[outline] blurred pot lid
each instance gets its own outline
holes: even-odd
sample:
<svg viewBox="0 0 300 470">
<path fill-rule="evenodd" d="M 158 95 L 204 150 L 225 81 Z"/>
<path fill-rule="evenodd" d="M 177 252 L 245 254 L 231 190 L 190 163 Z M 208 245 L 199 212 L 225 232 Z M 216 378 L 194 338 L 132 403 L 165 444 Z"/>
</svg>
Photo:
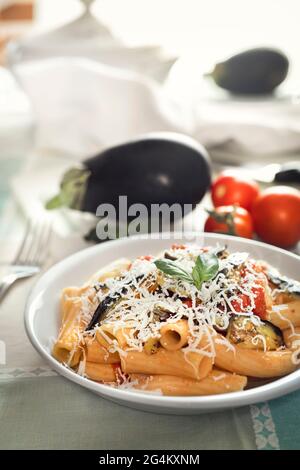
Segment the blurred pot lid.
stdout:
<svg viewBox="0 0 300 470">
<path fill-rule="evenodd" d="M 58 28 L 42 34 L 34 34 L 12 41 L 8 44 L 6 52 L 8 61 L 11 67 L 26 62 L 37 61 L 55 57 L 79 57 L 92 59 L 107 65 L 142 73 L 160 82 L 164 81 L 177 58 L 169 56 L 160 46 L 154 45 L 135 47 L 126 46 L 122 41 L 113 35 L 108 28 L 97 20 L 90 12 L 88 7 L 85 12 L 78 18 L 71 22 Z"/>
</svg>

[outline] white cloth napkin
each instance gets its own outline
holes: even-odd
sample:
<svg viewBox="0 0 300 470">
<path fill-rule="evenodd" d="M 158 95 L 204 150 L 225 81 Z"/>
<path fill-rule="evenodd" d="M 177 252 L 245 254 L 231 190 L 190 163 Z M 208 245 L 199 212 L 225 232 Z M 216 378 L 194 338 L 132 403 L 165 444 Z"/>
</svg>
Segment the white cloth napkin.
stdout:
<svg viewBox="0 0 300 470">
<path fill-rule="evenodd" d="M 230 161 L 230 154 L 236 163 L 244 163 L 243 156 L 247 155 L 252 159 L 267 161 L 281 160 L 289 158 L 289 154 L 300 153 L 300 103 L 295 102 L 289 97 L 281 100 L 280 99 L 240 100 L 225 101 L 221 103 L 211 102 L 199 103 L 197 108 L 195 129 L 193 134 L 199 140 L 205 143 L 207 147 L 213 149 L 218 146 L 220 152 L 226 152 Z"/>
<path fill-rule="evenodd" d="M 195 137 L 210 150 L 214 158 L 221 152 L 223 159 L 238 162 L 245 160 L 245 155 L 250 155 L 259 161 L 262 156 L 275 159 L 300 150 L 300 105 L 287 99 L 278 100 L 274 99 L 248 101 L 230 100 L 204 100 L 193 105 L 177 101 L 169 95 L 164 87 L 143 75 L 106 66 L 87 59 L 62 58 L 21 65 L 15 68 L 18 79 L 31 100 L 36 113 L 38 128 L 37 146 L 43 148 L 53 148 L 65 151 L 76 157 L 88 156 L 102 148 L 128 139 L 142 133 L 161 130 L 181 131 Z"/>
<path fill-rule="evenodd" d="M 154 82 L 141 75 L 109 67 L 89 60 L 73 59 L 50 59 L 45 61 L 17 67 L 16 71 L 18 79 L 31 100 L 36 115 L 37 125 L 37 148 L 55 149 L 67 152 L 75 157 L 87 156 L 107 146 L 129 139 L 133 136 L 151 131 L 164 130 L 174 130 L 187 132 L 190 126 L 187 121 L 190 116 L 187 110 L 185 119 L 180 106 L 173 103 L 165 96 L 161 87 Z"/>
</svg>

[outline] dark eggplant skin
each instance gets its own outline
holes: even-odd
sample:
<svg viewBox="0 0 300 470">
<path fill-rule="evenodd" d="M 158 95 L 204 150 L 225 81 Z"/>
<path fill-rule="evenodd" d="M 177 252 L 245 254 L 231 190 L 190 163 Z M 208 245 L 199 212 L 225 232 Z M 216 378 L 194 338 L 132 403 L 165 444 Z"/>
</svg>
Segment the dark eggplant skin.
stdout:
<svg viewBox="0 0 300 470">
<path fill-rule="evenodd" d="M 286 55 L 282 52 L 276 49 L 262 47 L 244 51 L 231 57 L 223 62 L 216 64 L 214 69 L 210 75 L 218 86 L 232 93 L 241 94 L 268 94 L 273 92 L 275 88 L 281 84 L 287 76 L 289 67 L 289 61 Z"/>
<path fill-rule="evenodd" d="M 287 293 L 295 295 L 300 296 L 300 282 L 293 279 L 286 277 L 288 276 L 283 276 L 276 272 L 271 269 L 265 271 L 265 273 L 269 281 L 273 284 L 279 289 L 287 292 Z"/>
<path fill-rule="evenodd" d="M 48 210 L 62 205 L 95 214 L 99 204 L 112 204 L 117 210 L 119 206 L 119 196 L 126 195 L 128 207 L 136 203 L 145 205 L 150 213 L 151 205 L 165 203 L 169 205 L 176 203 L 181 205 L 190 204 L 194 208 L 201 200 L 211 184 L 211 174 L 209 157 L 205 149 L 196 141 L 190 137 L 181 134 L 165 132 L 160 132 L 144 136 L 110 148 L 89 159 L 83 161 L 80 168 L 68 170 L 62 181 L 60 194 L 47 203 Z"/>
<path fill-rule="evenodd" d="M 209 161 L 206 151 L 197 143 L 191 139 L 177 134 L 166 134 L 153 135 L 148 137 L 135 140 L 109 149 L 94 157 L 84 161 L 84 166 L 89 169 L 91 173 L 83 203 L 82 210 L 94 213 L 101 202 L 109 203 L 117 207 L 119 195 L 126 195 L 128 199 L 128 206 L 137 203 L 145 204 L 150 210 L 150 204 L 157 204 L 166 203 L 170 205 L 174 203 L 195 205 L 201 200 L 211 183 Z"/>
<path fill-rule="evenodd" d="M 104 319 L 107 313 L 110 309 L 112 307 L 118 302 L 123 295 L 126 295 L 127 290 L 127 286 L 131 285 L 132 280 L 130 283 L 126 283 L 120 290 L 112 294 L 108 294 L 99 304 L 96 309 L 88 325 L 84 331 L 89 331 L 95 327 L 100 321 Z M 144 275 L 140 275 L 136 277 L 136 281 L 141 281 L 144 277 Z"/>
<path fill-rule="evenodd" d="M 107 312 L 119 299 L 121 295 L 121 294 L 117 295 L 115 296 L 117 297 L 112 297 L 108 295 L 97 307 L 85 331 L 89 331 L 95 327 L 103 318 L 104 316 Z"/>
<path fill-rule="evenodd" d="M 172 255 L 167 251 L 164 254 L 164 258 L 172 261 L 176 261 L 177 259 L 177 257 Z"/>
</svg>

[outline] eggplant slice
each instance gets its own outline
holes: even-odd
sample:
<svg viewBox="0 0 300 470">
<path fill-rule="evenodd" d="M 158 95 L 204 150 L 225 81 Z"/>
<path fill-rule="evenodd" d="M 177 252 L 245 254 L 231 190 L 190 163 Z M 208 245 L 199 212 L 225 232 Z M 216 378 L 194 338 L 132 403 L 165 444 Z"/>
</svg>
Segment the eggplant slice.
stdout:
<svg viewBox="0 0 300 470">
<path fill-rule="evenodd" d="M 276 270 L 268 269 L 265 273 L 269 281 L 279 289 L 286 292 L 287 293 L 295 295 L 300 296 L 300 282 L 279 274 Z"/>
<path fill-rule="evenodd" d="M 89 331 L 93 329 L 99 322 L 103 320 L 111 308 L 117 304 L 120 301 L 121 297 L 127 293 L 127 288 L 131 285 L 133 281 L 125 283 L 122 288 L 115 292 L 106 296 L 99 304 L 96 309 L 85 331 Z M 146 276 L 142 275 L 136 276 L 136 282 L 141 280 Z"/>
<path fill-rule="evenodd" d="M 88 331 L 94 328 L 100 321 L 104 319 L 110 309 L 120 300 L 121 294 L 122 293 L 116 293 L 113 298 L 110 294 L 99 304 L 94 313 L 91 320 L 86 329 L 86 331 Z"/>
<path fill-rule="evenodd" d="M 253 322 L 249 316 L 239 315 L 234 315 L 230 320 L 226 338 L 233 344 L 237 344 L 241 347 L 248 349 L 263 350 L 265 349 L 269 351 L 276 350 L 284 345 L 283 337 L 281 330 L 270 322 L 260 320 L 257 324 Z"/>
</svg>

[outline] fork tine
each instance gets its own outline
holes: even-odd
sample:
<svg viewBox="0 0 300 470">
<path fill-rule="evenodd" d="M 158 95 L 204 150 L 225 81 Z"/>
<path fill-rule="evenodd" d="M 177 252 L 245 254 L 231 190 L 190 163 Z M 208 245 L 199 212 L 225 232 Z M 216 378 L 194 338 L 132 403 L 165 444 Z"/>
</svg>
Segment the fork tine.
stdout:
<svg viewBox="0 0 300 470">
<path fill-rule="evenodd" d="M 18 261 L 20 265 L 29 265 L 32 251 L 35 249 L 36 241 L 36 237 L 38 232 L 37 227 L 37 223 L 35 222 L 31 222 L 30 227 L 30 229 L 26 240 Z"/>
<path fill-rule="evenodd" d="M 23 241 L 17 256 L 15 259 L 14 264 L 36 266 L 40 267 L 45 255 L 50 238 L 51 232 L 51 223 L 48 219 L 48 221 L 36 222 L 29 223 L 29 227 L 26 231 L 26 233 Z"/>
<path fill-rule="evenodd" d="M 24 254 L 26 246 L 28 242 L 28 239 L 30 235 L 31 229 L 31 224 L 29 220 L 26 225 L 26 229 L 24 235 L 19 249 L 16 255 L 12 264 L 15 265 L 21 264 L 21 260 Z"/>
<path fill-rule="evenodd" d="M 40 265 L 45 259 L 45 258 L 49 251 L 49 247 L 52 235 L 52 221 L 50 221 L 48 227 L 48 231 L 46 234 L 46 236 L 44 242 L 44 248 L 45 249 L 41 250 L 41 254 L 39 260 Z"/>
<path fill-rule="evenodd" d="M 39 223 L 40 222 L 36 222 L 34 227 L 33 228 L 33 234 L 30 246 L 29 247 L 25 257 L 24 264 L 26 264 L 31 265 L 35 263 L 35 260 L 39 251 L 40 245 L 40 241 L 43 234 L 44 227 L 43 222 Z"/>
<path fill-rule="evenodd" d="M 52 230 L 52 226 L 51 221 L 47 220 L 45 224 L 44 222 L 41 226 L 39 237 L 37 241 L 35 253 L 32 259 L 31 258 L 31 263 L 40 266 L 44 260 L 47 254 L 48 250 L 49 243 L 51 236 Z"/>
</svg>

